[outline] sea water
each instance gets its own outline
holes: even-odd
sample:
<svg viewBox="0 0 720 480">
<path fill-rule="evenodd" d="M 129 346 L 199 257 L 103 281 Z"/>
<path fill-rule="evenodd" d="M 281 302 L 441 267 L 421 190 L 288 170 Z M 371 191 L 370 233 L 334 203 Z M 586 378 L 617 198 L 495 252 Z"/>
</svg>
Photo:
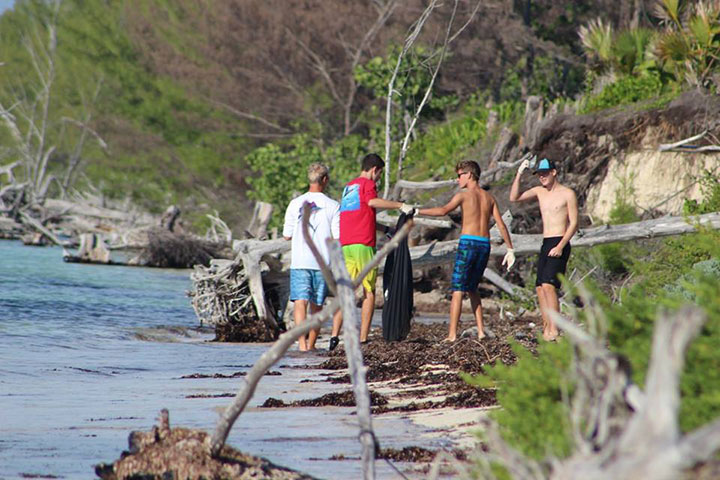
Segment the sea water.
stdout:
<svg viewBox="0 0 720 480">
<path fill-rule="evenodd" d="M 30 478 L 95 479 L 94 464 L 116 460 L 127 446 L 128 434 L 134 430 L 150 430 L 163 407 L 170 411 L 170 425 L 213 431 L 219 414 L 233 400 L 222 395 L 237 392 L 245 381 L 241 378 L 182 378 L 193 375 L 231 374 L 248 370 L 270 344 L 224 344 L 212 342 L 212 331 L 200 328 L 186 293 L 191 286 L 188 271 L 63 263 L 59 248 L 26 247 L 15 241 L 0 241 L 0 479 Z M 293 351 L 271 370 L 282 374 L 264 377 L 250 403 L 233 427 L 227 443 L 240 450 L 321 478 L 362 478 L 359 460 L 330 461 L 330 456 L 360 457 L 357 421 L 352 408 L 332 407 L 267 409 L 258 407 L 268 396 L 288 401 L 317 397 L 344 387 L 323 382 L 323 371 L 287 368 L 322 362 L 322 357 Z M 418 445 L 421 429 L 398 417 L 376 417 L 373 424 L 383 447 Z M 386 462 L 377 461 L 377 478 L 401 478 Z"/>
</svg>

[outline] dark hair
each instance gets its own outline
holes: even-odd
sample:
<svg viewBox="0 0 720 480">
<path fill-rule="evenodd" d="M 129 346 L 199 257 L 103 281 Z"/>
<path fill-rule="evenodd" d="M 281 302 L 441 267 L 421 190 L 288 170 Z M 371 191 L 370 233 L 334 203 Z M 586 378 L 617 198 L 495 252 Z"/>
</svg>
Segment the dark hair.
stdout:
<svg viewBox="0 0 720 480">
<path fill-rule="evenodd" d="M 465 160 L 467 161 L 462 161 L 457 163 L 455 169 L 456 172 L 468 172 L 475 181 L 478 181 L 481 171 L 479 164 L 475 161 L 469 160 Z"/>
<path fill-rule="evenodd" d="M 374 153 L 372 153 L 365 156 L 362 161 L 362 171 L 369 171 L 375 167 L 382 169 L 385 167 L 385 163 L 380 156 Z"/>
</svg>

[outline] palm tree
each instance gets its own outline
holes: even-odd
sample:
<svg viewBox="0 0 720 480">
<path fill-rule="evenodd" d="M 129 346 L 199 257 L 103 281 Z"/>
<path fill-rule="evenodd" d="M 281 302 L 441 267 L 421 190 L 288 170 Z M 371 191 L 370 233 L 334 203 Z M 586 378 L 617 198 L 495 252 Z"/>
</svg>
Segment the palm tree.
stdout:
<svg viewBox="0 0 720 480">
<path fill-rule="evenodd" d="M 678 82 L 686 82 L 694 86 L 707 86 L 713 72 L 717 67 L 720 53 L 720 0 L 692 2 L 677 0 L 659 0 L 654 13 L 659 18 L 664 29 L 657 37 L 653 47 L 653 54 L 663 70 L 674 75 Z"/>
</svg>

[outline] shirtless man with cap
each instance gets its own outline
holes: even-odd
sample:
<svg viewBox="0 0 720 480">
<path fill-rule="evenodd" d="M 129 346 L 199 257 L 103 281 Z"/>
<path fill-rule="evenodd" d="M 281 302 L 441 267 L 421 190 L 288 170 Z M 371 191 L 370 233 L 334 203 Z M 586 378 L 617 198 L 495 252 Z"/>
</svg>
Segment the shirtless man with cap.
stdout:
<svg viewBox="0 0 720 480">
<path fill-rule="evenodd" d="M 560 312 L 557 290 L 560 286 L 559 275 L 565 273 L 571 249 L 569 241 L 578 229 L 578 208 L 575 191 L 557 182 L 557 173 L 555 162 L 544 157 L 538 163 L 534 172 L 541 184 L 520 194 L 520 176 L 530 165 L 527 159 L 519 167 L 511 188 L 510 202 L 538 201 L 543 223 L 543 242 L 537 264 L 536 290 L 543 321 L 543 337 L 547 342 L 557 339 L 558 331 L 548 311 Z"/>
</svg>

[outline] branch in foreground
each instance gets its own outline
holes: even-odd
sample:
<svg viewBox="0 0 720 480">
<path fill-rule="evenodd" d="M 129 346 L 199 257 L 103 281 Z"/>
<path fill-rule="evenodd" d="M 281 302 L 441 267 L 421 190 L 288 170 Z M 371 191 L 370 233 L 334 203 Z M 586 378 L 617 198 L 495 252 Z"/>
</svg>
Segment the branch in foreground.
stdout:
<svg viewBox="0 0 720 480">
<path fill-rule="evenodd" d="M 270 368 L 282 358 L 287 350 L 302 336 L 307 334 L 313 329 L 320 328 L 338 310 L 340 303 L 340 296 L 332 301 L 321 311 L 312 315 L 303 323 L 282 334 L 269 350 L 262 355 L 245 377 L 245 385 L 237 394 L 232 403 L 228 406 L 218 422 L 210 443 L 210 451 L 213 456 L 218 455 L 225 443 L 232 427 L 252 397 L 261 378 Z M 356 279 L 352 283 L 352 292 L 361 285 L 362 279 L 390 253 L 408 234 L 412 226 L 412 222 L 408 222 L 377 254 Z M 236 244 L 241 253 L 259 244 L 272 243 L 264 248 L 256 248 L 255 252 L 258 256 L 262 252 L 275 251 L 278 247 L 282 248 L 283 244 L 276 242 L 241 241 Z M 362 431 L 363 442 L 367 442 L 368 432 Z M 344 267 L 344 260 L 330 263 L 339 263 Z M 374 443 L 374 436 L 370 430 L 369 435 L 373 437 Z M 332 244 L 336 246 L 336 242 L 331 240 Z M 359 371 L 363 367 L 357 367 Z M 356 340 L 360 339 L 358 334 Z"/>
</svg>

